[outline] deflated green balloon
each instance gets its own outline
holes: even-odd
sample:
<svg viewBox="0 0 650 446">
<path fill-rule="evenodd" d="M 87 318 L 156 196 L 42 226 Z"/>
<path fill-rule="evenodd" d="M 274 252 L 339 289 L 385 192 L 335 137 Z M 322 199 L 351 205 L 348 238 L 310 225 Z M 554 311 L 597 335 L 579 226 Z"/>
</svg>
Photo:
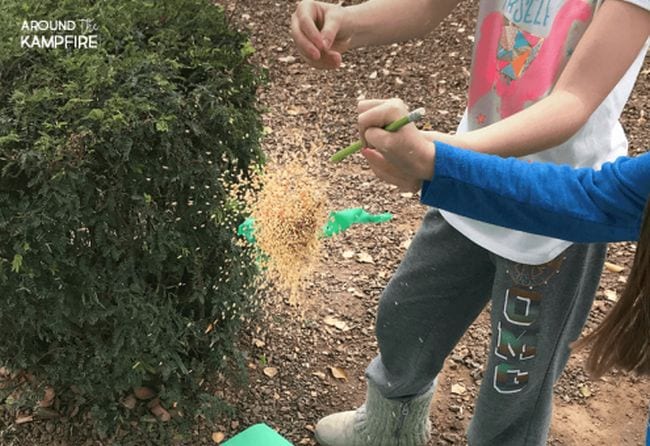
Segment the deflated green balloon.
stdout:
<svg viewBox="0 0 650 446">
<path fill-rule="evenodd" d="M 254 219 L 250 217 L 246 219 L 245 218 L 244 222 L 239 225 L 237 232 L 238 236 L 242 236 L 250 243 L 255 243 L 254 230 Z"/>
<path fill-rule="evenodd" d="M 381 223 L 391 220 L 393 216 L 389 213 L 375 214 L 371 214 L 360 208 L 351 208 L 338 211 L 334 211 L 330 212 L 327 223 L 323 227 L 322 232 L 324 237 L 330 237 L 341 232 L 346 230 L 354 224 Z"/>
<path fill-rule="evenodd" d="M 321 235 L 327 238 L 344 231 L 355 224 L 382 223 L 391 220 L 393 215 L 389 213 L 373 214 L 367 212 L 361 208 L 351 208 L 342 210 L 329 212 L 327 223 L 323 226 Z M 255 243 L 254 230 L 254 218 L 247 218 L 238 228 L 237 234 L 244 237 L 250 243 Z"/>
</svg>

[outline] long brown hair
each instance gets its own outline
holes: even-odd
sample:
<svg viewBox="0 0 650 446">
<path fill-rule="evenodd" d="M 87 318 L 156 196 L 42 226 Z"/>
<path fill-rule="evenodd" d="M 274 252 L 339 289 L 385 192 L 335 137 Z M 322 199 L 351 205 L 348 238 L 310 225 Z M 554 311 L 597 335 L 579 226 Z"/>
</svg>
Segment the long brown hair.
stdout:
<svg viewBox="0 0 650 446">
<path fill-rule="evenodd" d="M 650 198 L 646 204 L 640 235 L 632 268 L 626 285 L 621 297 L 616 303 L 600 325 L 592 332 L 584 338 L 575 343 L 575 347 L 580 348 L 591 344 L 591 351 L 586 362 L 586 368 L 595 377 L 600 377 L 613 367 L 642 374 L 650 374 Z"/>
</svg>

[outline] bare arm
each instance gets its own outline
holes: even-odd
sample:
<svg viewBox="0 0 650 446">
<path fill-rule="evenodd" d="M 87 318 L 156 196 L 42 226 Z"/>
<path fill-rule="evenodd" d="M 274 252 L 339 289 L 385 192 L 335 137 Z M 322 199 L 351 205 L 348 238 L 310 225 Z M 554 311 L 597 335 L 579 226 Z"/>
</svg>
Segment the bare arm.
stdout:
<svg viewBox="0 0 650 446">
<path fill-rule="evenodd" d="M 460 0 L 409 0 L 408 2 L 391 0 L 371 0 L 363 3 L 345 8 L 347 12 L 344 26 L 349 27 L 351 34 L 351 47 L 357 47 L 387 44 L 424 36 L 431 31 L 443 20 L 447 17 Z"/>
<path fill-rule="evenodd" d="M 426 134 L 431 138 L 447 143 L 481 152 L 498 154 L 502 156 L 523 156 L 553 147 L 566 141 L 580 129 L 621 78 L 639 53 L 650 33 L 650 12 L 632 4 L 618 0 L 606 0 L 595 16 L 593 22 L 585 32 L 552 92 L 545 98 L 520 112 L 484 128 L 453 136 L 438 133 Z M 535 122 L 535 126 L 530 126 L 529 122 Z"/>
<path fill-rule="evenodd" d="M 308 0 L 303 0 L 298 5 L 291 19 L 291 33 L 298 50 L 309 64 L 318 68 L 330 69 L 339 67 L 342 59 L 342 53 L 351 48 L 365 46 L 386 44 L 423 36 L 436 27 L 451 11 L 460 0 L 410 0 L 406 2 L 398 0 L 369 0 L 361 4 L 345 7 L 330 3 Z"/>
</svg>

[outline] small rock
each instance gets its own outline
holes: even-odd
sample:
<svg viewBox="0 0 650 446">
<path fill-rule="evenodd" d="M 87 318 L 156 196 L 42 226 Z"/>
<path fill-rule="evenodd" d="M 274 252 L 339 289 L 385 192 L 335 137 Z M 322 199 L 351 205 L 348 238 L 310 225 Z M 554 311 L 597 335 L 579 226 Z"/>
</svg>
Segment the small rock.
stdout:
<svg viewBox="0 0 650 446">
<path fill-rule="evenodd" d="M 148 400 L 152 398 L 156 395 L 156 392 L 152 389 L 151 388 L 142 386 L 143 387 L 138 387 L 134 388 L 133 392 L 136 398 L 142 400 Z"/>
<path fill-rule="evenodd" d="M 442 434 L 442 438 L 446 441 L 453 445 L 460 444 L 462 443 L 461 438 L 458 434 L 449 432 L 446 432 Z"/>
<path fill-rule="evenodd" d="M 133 394 L 130 394 L 123 399 L 122 398 L 121 404 L 126 408 L 130 410 L 134 409 L 137 403 L 137 399 L 136 398 Z"/>
<path fill-rule="evenodd" d="M 463 395 L 466 391 L 467 390 L 464 385 L 459 383 L 460 384 L 453 384 L 451 387 L 451 393 L 454 394 L 459 395 Z"/>
<path fill-rule="evenodd" d="M 221 432 L 214 432 L 211 437 L 213 442 L 216 444 L 220 444 L 225 438 L 225 434 Z"/>
</svg>

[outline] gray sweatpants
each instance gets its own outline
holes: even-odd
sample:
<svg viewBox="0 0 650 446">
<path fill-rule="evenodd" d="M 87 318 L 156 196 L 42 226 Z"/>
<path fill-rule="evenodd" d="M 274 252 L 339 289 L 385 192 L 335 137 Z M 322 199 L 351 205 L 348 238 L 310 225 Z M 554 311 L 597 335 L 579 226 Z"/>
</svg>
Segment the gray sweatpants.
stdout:
<svg viewBox="0 0 650 446">
<path fill-rule="evenodd" d="M 468 433 L 469 446 L 545 446 L 552 410 L 553 385 L 563 370 L 569 355 L 568 345 L 578 337 L 588 315 L 598 284 L 606 252 L 606 245 L 574 244 L 550 263 L 536 266 L 519 264 L 500 257 L 476 245 L 449 225 L 435 209 L 428 212 L 405 257 L 384 291 L 379 304 L 376 327 L 380 353 L 367 368 L 367 378 L 377 386 L 384 397 L 392 399 L 410 398 L 427 390 L 443 366 L 443 361 L 490 299 L 492 336 L 488 362 Z"/>
</svg>

